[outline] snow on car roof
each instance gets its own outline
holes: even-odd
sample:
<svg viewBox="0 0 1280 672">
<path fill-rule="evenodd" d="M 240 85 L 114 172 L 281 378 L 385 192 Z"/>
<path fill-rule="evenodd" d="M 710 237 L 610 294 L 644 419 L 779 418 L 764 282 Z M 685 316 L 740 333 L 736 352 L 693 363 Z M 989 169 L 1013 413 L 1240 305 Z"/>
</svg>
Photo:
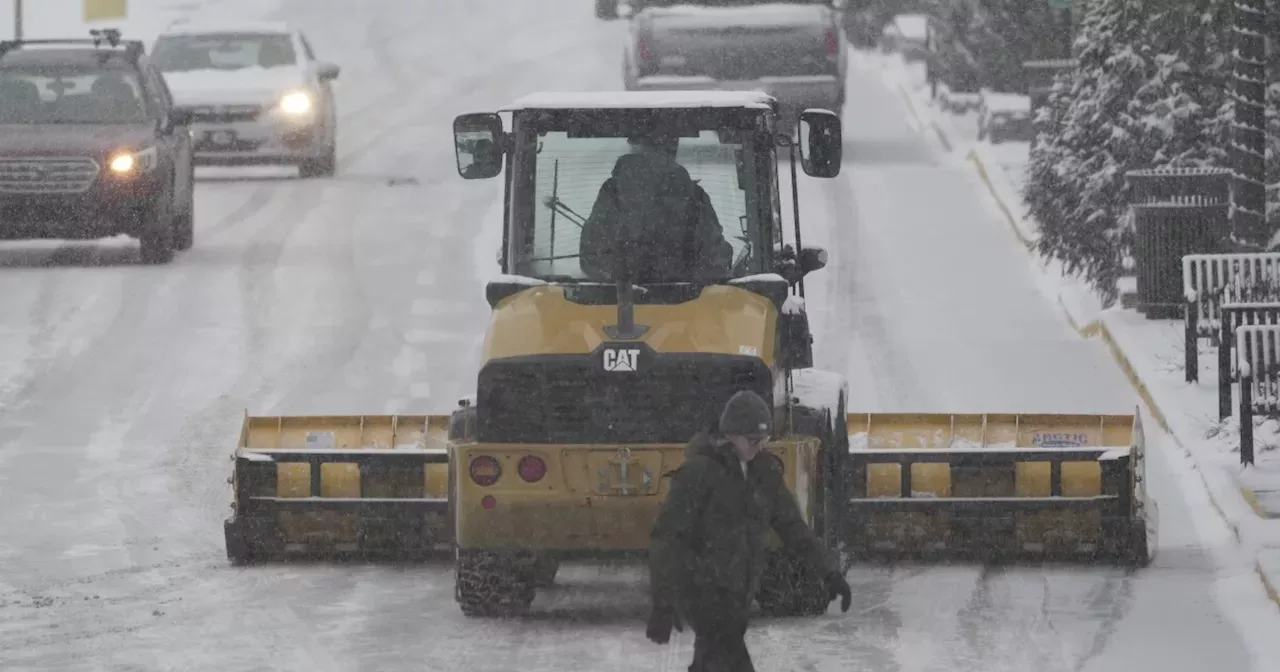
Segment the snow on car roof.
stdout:
<svg viewBox="0 0 1280 672">
<path fill-rule="evenodd" d="M 892 22 L 903 36 L 909 39 L 927 39 L 928 31 L 929 17 L 922 14 L 902 14 L 894 17 Z"/>
<path fill-rule="evenodd" d="M 1006 112 L 1030 112 L 1031 108 L 1030 96 L 1021 94 L 994 92 L 985 89 L 981 95 L 988 110 Z"/>
<path fill-rule="evenodd" d="M 198 21 L 178 20 L 171 24 L 163 31 L 162 35 L 200 35 L 220 33 L 292 34 L 293 30 L 288 23 L 276 21 Z"/>
<path fill-rule="evenodd" d="M 824 12 L 830 11 L 826 5 L 801 5 L 786 3 L 765 3 L 753 5 L 708 6 L 682 4 L 645 10 L 656 19 L 666 19 L 696 17 L 702 17 L 712 22 L 730 17 L 735 25 L 771 25 L 780 22 L 801 22 L 805 24 L 820 20 L 824 17 Z"/>
<path fill-rule="evenodd" d="M 545 92 L 525 95 L 499 111 L 512 111 L 524 109 L 648 109 L 671 108 L 699 108 L 704 107 L 769 109 L 774 101 L 773 97 L 763 92 L 747 91 L 608 91 L 604 92 Z"/>
</svg>

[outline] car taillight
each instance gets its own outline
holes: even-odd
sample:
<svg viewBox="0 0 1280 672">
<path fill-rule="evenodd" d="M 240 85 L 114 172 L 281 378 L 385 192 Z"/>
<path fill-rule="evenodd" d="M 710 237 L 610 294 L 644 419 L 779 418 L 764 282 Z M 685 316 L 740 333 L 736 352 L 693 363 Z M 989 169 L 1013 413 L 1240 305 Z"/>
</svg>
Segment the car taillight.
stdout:
<svg viewBox="0 0 1280 672">
<path fill-rule="evenodd" d="M 650 42 L 650 37 L 647 32 L 643 32 L 638 35 L 636 46 L 637 59 L 642 64 L 646 64 L 652 60 L 652 50 Z"/>
<path fill-rule="evenodd" d="M 499 462 L 495 458 L 487 456 L 481 456 L 473 459 L 469 466 L 469 473 L 472 480 L 478 485 L 485 487 L 492 485 L 498 480 L 501 474 L 501 467 Z"/>
<path fill-rule="evenodd" d="M 546 475 L 547 469 L 545 462 L 539 457 L 530 455 L 524 457 L 519 461 L 517 469 L 519 475 L 524 481 L 532 483 L 540 480 Z"/>
<path fill-rule="evenodd" d="M 825 41 L 825 46 L 827 57 L 837 57 L 839 48 L 839 36 L 837 28 L 830 28 L 826 34 Z"/>
</svg>

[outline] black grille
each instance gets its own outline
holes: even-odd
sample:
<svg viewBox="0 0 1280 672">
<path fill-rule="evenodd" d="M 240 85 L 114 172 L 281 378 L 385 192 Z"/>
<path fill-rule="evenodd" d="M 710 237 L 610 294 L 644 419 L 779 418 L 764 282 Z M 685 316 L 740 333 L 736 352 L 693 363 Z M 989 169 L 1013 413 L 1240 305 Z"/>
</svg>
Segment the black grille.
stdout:
<svg viewBox="0 0 1280 672">
<path fill-rule="evenodd" d="M 658 355 L 651 366 L 638 373 L 603 372 L 591 356 L 548 357 L 535 360 L 497 361 L 484 366 L 479 377 L 477 404 L 479 441 L 488 442 L 569 443 L 683 443 L 714 420 L 731 394 L 744 389 L 753 390 L 769 401 L 772 396 L 772 375 L 758 358 L 723 356 Z"/>
<path fill-rule="evenodd" d="M 207 105 L 187 107 L 191 114 L 191 120 L 195 123 L 228 123 L 256 121 L 262 113 L 262 107 L 257 105 L 223 105 L 215 106 Z"/>
</svg>

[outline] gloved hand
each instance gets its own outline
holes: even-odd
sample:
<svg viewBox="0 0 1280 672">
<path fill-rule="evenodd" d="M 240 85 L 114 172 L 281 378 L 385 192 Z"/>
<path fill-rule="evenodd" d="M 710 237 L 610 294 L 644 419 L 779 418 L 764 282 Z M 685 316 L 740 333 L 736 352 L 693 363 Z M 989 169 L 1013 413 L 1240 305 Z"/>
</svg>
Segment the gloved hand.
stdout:
<svg viewBox="0 0 1280 672">
<path fill-rule="evenodd" d="M 825 581 L 827 589 L 829 601 L 834 600 L 837 596 L 841 597 L 841 611 L 846 613 L 849 609 L 851 604 L 851 589 L 849 585 L 842 574 L 838 572 L 833 572 L 827 576 Z"/>
<path fill-rule="evenodd" d="M 669 641 L 672 628 L 683 633 L 683 626 L 674 609 L 667 607 L 654 607 L 647 622 L 646 637 L 657 644 L 665 644 Z"/>
</svg>

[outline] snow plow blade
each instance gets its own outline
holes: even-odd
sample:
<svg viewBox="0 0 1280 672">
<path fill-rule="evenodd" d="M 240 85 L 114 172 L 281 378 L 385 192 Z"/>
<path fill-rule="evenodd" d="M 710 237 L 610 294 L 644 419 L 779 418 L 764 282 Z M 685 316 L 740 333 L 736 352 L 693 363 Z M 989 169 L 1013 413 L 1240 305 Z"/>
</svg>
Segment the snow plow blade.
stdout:
<svg viewBox="0 0 1280 672">
<path fill-rule="evenodd" d="M 1145 492 L 1145 443 L 1139 414 L 1128 415 L 960 414 L 848 414 L 847 421 L 850 445 L 847 467 L 849 494 L 843 533 L 851 559 L 904 556 L 941 559 L 1081 559 L 1140 566 L 1148 564 L 1154 550 L 1158 511 Z"/>
<path fill-rule="evenodd" d="M 233 514 L 224 524 L 228 557 L 235 563 L 298 556 L 345 556 L 401 558 L 422 558 L 448 552 L 452 537 L 448 493 L 448 416 L 400 415 L 358 416 L 246 416 L 233 460 Z"/>
</svg>

